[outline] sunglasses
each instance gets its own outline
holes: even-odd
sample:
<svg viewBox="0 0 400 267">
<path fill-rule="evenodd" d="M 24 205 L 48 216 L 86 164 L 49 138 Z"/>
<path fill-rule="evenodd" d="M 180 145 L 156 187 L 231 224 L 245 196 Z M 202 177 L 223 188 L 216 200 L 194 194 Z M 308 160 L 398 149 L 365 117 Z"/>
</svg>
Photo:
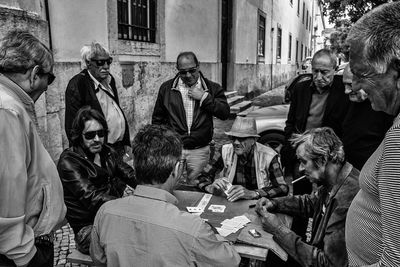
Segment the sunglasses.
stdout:
<svg viewBox="0 0 400 267">
<path fill-rule="evenodd" d="M 51 85 L 52 84 L 56 77 L 52 72 L 46 72 L 48 73 L 44 72 L 44 71 L 41 67 L 38 72 L 38 73 L 40 76 L 47 75 L 48 77 L 48 85 Z"/>
<path fill-rule="evenodd" d="M 107 59 L 100 60 L 96 59 L 91 59 L 92 62 L 95 62 L 96 66 L 99 67 L 104 66 L 106 62 L 109 66 L 113 61 L 113 59 L 114 58 L 110 57 Z"/>
<path fill-rule="evenodd" d="M 192 68 L 187 70 L 178 70 L 179 74 L 185 76 L 183 75 L 187 75 L 187 73 L 193 74 L 197 71 L 197 67 Z"/>
<path fill-rule="evenodd" d="M 233 142 L 237 140 L 240 142 L 242 142 L 246 140 L 248 138 L 246 137 L 242 137 L 230 136 L 229 139 Z"/>
<path fill-rule="evenodd" d="M 90 140 L 94 139 L 96 135 L 100 138 L 103 138 L 105 135 L 105 130 L 103 129 L 96 131 L 89 131 L 85 133 L 83 133 L 83 136 L 86 138 L 84 139 Z"/>
</svg>

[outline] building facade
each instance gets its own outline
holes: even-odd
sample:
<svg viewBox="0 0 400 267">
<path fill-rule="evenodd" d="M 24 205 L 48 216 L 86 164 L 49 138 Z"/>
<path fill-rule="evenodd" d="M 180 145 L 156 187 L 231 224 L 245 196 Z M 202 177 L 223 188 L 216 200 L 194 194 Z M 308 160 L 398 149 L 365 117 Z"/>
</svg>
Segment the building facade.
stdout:
<svg viewBox="0 0 400 267">
<path fill-rule="evenodd" d="M 176 57 L 180 51 L 194 51 L 201 62 L 201 69 L 206 77 L 222 84 L 227 91 L 235 91 L 250 98 L 284 83 L 294 76 L 297 63 L 313 53 L 312 37 L 315 11 L 317 7 L 314 0 L 201 0 L 58 0 L 2 0 L 0 4 L 1 34 L 11 28 L 20 28 L 27 29 L 53 49 L 56 64 L 54 71 L 57 78 L 36 104 L 39 118 L 41 136 L 52 157 L 56 160 L 62 151 L 68 144 L 64 129 L 64 115 L 65 109 L 64 94 L 68 81 L 81 70 L 80 47 L 93 41 L 101 42 L 109 49 L 114 59 L 110 71 L 116 79 L 122 107 L 127 117 L 132 137 L 142 125 L 149 123 L 159 87 L 163 82 L 176 74 Z"/>
</svg>

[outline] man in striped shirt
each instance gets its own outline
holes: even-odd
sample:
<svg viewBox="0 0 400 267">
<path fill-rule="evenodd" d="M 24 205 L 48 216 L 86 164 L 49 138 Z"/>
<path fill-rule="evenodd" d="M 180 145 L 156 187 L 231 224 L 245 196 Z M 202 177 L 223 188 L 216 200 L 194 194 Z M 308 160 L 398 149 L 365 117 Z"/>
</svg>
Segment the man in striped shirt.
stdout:
<svg viewBox="0 0 400 267">
<path fill-rule="evenodd" d="M 400 212 L 400 121 L 399 117 L 400 107 L 400 2 L 394 2 L 377 7 L 362 17 L 351 29 L 348 36 L 350 47 L 350 65 L 353 75 L 352 87 L 354 91 L 365 90 L 372 106 L 375 111 L 381 111 L 397 117 L 388 131 L 380 145 L 367 161 L 360 172 L 360 190 L 350 206 L 346 222 L 346 244 L 349 257 L 349 266 L 400 266 Z"/>
</svg>

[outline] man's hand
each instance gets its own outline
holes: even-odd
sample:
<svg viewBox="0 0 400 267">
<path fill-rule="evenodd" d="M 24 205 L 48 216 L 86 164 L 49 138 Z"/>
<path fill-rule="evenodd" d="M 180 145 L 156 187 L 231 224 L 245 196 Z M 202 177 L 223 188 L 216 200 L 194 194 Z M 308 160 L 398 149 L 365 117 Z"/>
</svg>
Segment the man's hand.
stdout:
<svg viewBox="0 0 400 267">
<path fill-rule="evenodd" d="M 257 203 L 256 210 L 256 211 L 258 214 L 260 216 L 263 227 L 264 230 L 270 233 L 272 233 L 276 231 L 281 225 L 283 225 L 282 221 L 278 218 L 275 214 L 267 212 L 265 206 L 263 206 L 257 205 L 261 202 L 260 201 Z"/>
<path fill-rule="evenodd" d="M 271 212 L 272 211 L 275 209 L 275 204 L 270 200 L 264 197 L 260 199 L 259 199 L 256 204 L 256 211 L 261 210 L 259 211 L 263 210 Z"/>
<path fill-rule="evenodd" d="M 233 202 L 240 199 L 252 199 L 256 197 L 257 197 L 257 195 L 255 191 L 246 189 L 246 188 L 240 185 L 233 185 L 227 193 L 227 200 L 231 202 Z"/>
<path fill-rule="evenodd" d="M 199 87 L 195 86 L 195 87 L 189 89 L 188 94 L 189 97 L 191 97 L 196 100 L 200 101 L 202 98 L 205 92 L 201 87 Z"/>
<path fill-rule="evenodd" d="M 224 191 L 227 189 L 226 186 L 226 181 L 225 183 L 224 178 L 219 178 L 215 180 L 213 180 L 215 181 L 211 184 L 205 187 L 205 190 L 210 193 L 213 194 L 215 190 Z"/>
</svg>

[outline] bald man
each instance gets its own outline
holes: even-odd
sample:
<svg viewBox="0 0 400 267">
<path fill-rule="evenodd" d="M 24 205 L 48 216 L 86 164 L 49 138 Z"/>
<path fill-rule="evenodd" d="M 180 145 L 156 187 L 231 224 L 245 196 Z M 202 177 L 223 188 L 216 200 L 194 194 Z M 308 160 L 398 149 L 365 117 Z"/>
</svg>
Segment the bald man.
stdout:
<svg viewBox="0 0 400 267">
<path fill-rule="evenodd" d="M 348 112 L 343 123 L 343 137 L 342 139 L 346 156 L 346 160 L 352 164 L 356 168 L 360 170 L 371 155 L 379 145 L 383 139 L 387 130 L 389 129 L 393 122 L 394 116 L 388 114 L 380 111 L 374 111 L 371 107 L 371 102 L 367 99 L 367 95 L 364 90 L 354 91 L 352 89 L 352 83 L 353 75 L 348 64 L 345 68 L 343 74 L 343 82 L 345 86 L 345 93 L 348 95 L 351 102 Z"/>
</svg>

